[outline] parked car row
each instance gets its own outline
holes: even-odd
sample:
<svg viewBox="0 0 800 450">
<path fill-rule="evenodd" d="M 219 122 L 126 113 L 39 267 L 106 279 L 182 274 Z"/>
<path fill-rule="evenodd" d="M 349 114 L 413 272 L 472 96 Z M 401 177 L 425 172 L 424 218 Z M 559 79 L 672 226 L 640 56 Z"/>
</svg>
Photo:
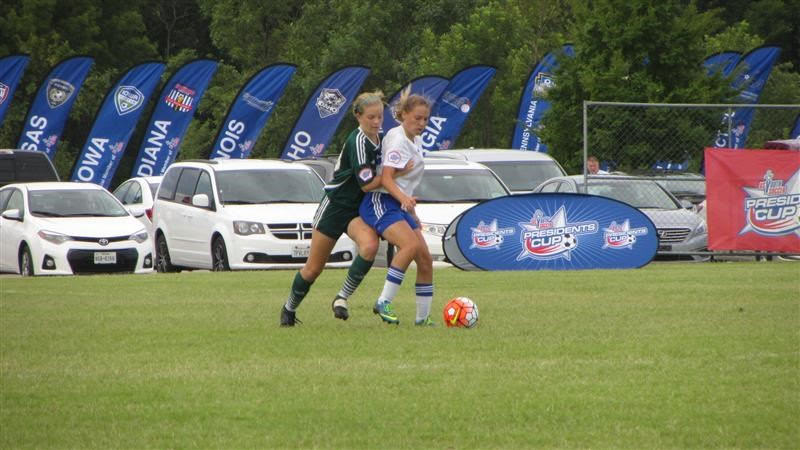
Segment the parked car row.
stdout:
<svg viewBox="0 0 800 450">
<path fill-rule="evenodd" d="M 0 223 L 3 250 L 0 260 L 0 270 L 21 273 L 25 275 L 115 272 L 179 271 L 183 269 L 209 269 L 214 270 L 288 268 L 302 267 L 309 253 L 313 217 L 323 192 L 323 177 L 329 177 L 335 163 L 329 159 L 296 162 L 255 160 L 197 160 L 174 163 L 163 177 L 130 178 L 114 190 L 113 196 L 99 186 L 76 183 L 43 183 L 11 184 L 0 190 Z M 433 152 L 426 157 L 424 176 L 416 192 L 423 234 L 435 261 L 445 261 L 441 240 L 448 223 L 480 201 L 506 195 L 533 192 L 579 192 L 610 197 L 638 207 L 654 221 L 659 232 L 661 252 L 693 252 L 705 249 L 707 237 L 704 220 L 686 208 L 689 200 L 698 201 L 704 193 L 704 179 L 692 176 L 676 186 L 688 196 L 682 202 L 669 192 L 670 183 L 647 180 L 633 180 L 613 175 L 592 178 L 587 189 L 582 176 L 567 177 L 562 167 L 550 156 L 533 152 L 470 149 Z M 333 250 L 328 266 L 347 267 L 357 252 L 354 242 L 344 235 Z M 377 263 L 391 259 L 390 248 L 382 241 Z"/>
</svg>

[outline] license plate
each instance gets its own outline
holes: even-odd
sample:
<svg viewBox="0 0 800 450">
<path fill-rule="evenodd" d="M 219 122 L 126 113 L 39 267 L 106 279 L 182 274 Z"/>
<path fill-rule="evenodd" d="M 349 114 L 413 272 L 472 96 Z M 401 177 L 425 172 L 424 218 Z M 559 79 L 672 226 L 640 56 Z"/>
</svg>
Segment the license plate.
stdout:
<svg viewBox="0 0 800 450">
<path fill-rule="evenodd" d="M 94 264 L 116 264 L 116 252 L 94 252 Z"/>
<path fill-rule="evenodd" d="M 293 246 L 291 256 L 294 258 L 306 258 L 309 256 L 310 250 L 310 246 Z"/>
<path fill-rule="evenodd" d="M 670 251 L 672 250 L 672 246 L 670 245 L 659 245 L 658 247 L 658 251 Z"/>
</svg>

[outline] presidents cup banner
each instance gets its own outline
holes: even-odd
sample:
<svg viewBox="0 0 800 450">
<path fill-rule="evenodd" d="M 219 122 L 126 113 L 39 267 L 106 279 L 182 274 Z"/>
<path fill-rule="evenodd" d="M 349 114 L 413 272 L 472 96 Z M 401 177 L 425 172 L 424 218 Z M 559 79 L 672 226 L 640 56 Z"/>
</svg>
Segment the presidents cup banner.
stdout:
<svg viewBox="0 0 800 450">
<path fill-rule="evenodd" d="M 163 175 L 168 167 L 175 159 L 180 149 L 181 142 L 210 80 L 217 68 L 217 61 L 199 59 L 188 63 L 179 68 L 164 86 L 152 114 L 132 171 L 132 176 L 140 176 Z"/>
<path fill-rule="evenodd" d="M 29 61 L 29 56 L 25 55 L 12 55 L 0 59 L 0 126 L 2 124 L 4 117 L 19 81 L 26 68 Z"/>
<path fill-rule="evenodd" d="M 800 253 L 800 151 L 788 150 L 742 150 L 705 148 L 707 201 L 708 245 L 710 250 L 743 250 Z"/>
<path fill-rule="evenodd" d="M 309 98 L 304 110 L 298 119 L 281 154 L 281 158 L 285 160 L 293 160 L 318 157 L 324 154 L 325 149 L 343 117 L 347 112 L 349 106 L 356 97 L 361 86 L 370 72 L 369 68 L 362 66 L 351 66 L 339 70 L 328 76 L 316 89 Z"/>
<path fill-rule="evenodd" d="M 640 211 L 626 204 L 606 197 L 578 194 L 527 194 L 502 197 L 482 202 L 466 211 L 450 224 L 443 238 L 444 249 L 448 260 L 458 267 L 467 270 L 566 270 L 638 268 L 650 262 L 657 252 L 658 236 L 652 221 Z"/>
<path fill-rule="evenodd" d="M 27 150 L 44 151 L 52 161 L 55 155 L 58 141 L 61 135 L 68 116 L 85 79 L 93 63 L 93 58 L 81 56 L 67 59 L 56 65 L 41 84 L 37 93 L 30 107 L 16 148 Z"/>
<path fill-rule="evenodd" d="M 422 144 L 425 150 L 445 150 L 453 147 L 466 119 L 483 92 L 496 73 L 496 68 L 489 66 L 472 66 L 462 70 L 452 78 L 433 106 L 428 124 L 422 134 Z"/>
<path fill-rule="evenodd" d="M 396 127 L 399 123 L 396 119 L 394 112 L 394 108 L 402 93 L 406 88 L 410 88 L 410 93 L 420 95 L 430 100 L 433 106 L 449 83 L 449 79 L 439 76 L 431 75 L 429 76 L 422 76 L 414 79 L 397 91 L 389 100 L 387 104 L 384 108 L 384 114 L 382 126 L 383 133 L 387 133 L 389 129 Z"/>
<path fill-rule="evenodd" d="M 127 72 L 122 77 L 107 94 L 96 116 L 94 124 L 72 173 L 71 181 L 91 182 L 108 188 L 140 116 L 165 68 L 165 64 L 158 62 L 148 62 L 137 66 Z"/>
<path fill-rule="evenodd" d="M 243 159 L 249 156 L 263 128 L 296 70 L 296 66 L 289 64 L 276 64 L 264 68 L 251 78 L 241 89 L 229 111 L 218 134 L 209 158 Z"/>
</svg>

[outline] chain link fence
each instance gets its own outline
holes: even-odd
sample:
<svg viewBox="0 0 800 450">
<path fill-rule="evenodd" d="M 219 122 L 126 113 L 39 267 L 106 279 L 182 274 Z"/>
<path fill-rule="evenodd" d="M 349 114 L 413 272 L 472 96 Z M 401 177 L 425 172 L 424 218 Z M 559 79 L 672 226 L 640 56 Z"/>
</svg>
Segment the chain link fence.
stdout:
<svg viewBox="0 0 800 450">
<path fill-rule="evenodd" d="M 598 102 L 586 101 L 583 108 L 584 176 L 572 177 L 577 190 L 620 200 L 640 209 L 653 220 L 659 234 L 659 258 L 704 260 L 724 255 L 734 255 L 734 252 L 714 253 L 707 250 L 707 228 L 705 222 L 705 178 L 703 174 L 703 155 L 705 147 L 762 148 L 768 140 L 787 139 L 800 109 L 800 105 L 682 104 L 657 104 Z M 775 255 L 740 252 L 736 256 L 748 255 L 770 257 Z M 752 116 L 749 128 L 744 125 L 748 115 Z M 555 186 L 550 190 L 565 190 Z"/>
</svg>

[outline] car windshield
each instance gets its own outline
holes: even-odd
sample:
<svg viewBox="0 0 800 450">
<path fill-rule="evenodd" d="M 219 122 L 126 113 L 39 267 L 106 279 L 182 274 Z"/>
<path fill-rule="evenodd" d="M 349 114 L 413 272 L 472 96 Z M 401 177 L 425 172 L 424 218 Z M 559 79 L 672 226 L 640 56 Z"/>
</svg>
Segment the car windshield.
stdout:
<svg viewBox="0 0 800 450">
<path fill-rule="evenodd" d="M 565 175 L 558 166 L 558 165 L 552 162 L 520 161 L 486 161 L 481 163 L 492 169 L 503 181 L 510 190 L 515 191 L 530 191 L 543 182 L 551 178 Z"/>
<path fill-rule="evenodd" d="M 500 181 L 489 170 L 459 170 L 425 170 L 422 181 L 413 193 L 418 198 L 418 202 L 426 203 L 442 203 L 475 202 L 507 195 L 508 193 Z"/>
<path fill-rule="evenodd" d="M 656 179 L 656 181 L 673 194 L 690 194 L 702 196 L 705 196 L 706 190 L 706 184 L 705 179 Z"/>
<path fill-rule="evenodd" d="M 677 209 L 681 207 L 656 182 L 645 180 L 620 180 L 590 179 L 588 186 L 588 193 L 594 195 L 600 195 L 621 201 L 637 208 L 648 209 Z"/>
<path fill-rule="evenodd" d="M 102 190 L 88 189 L 86 190 L 42 190 L 30 191 L 28 195 L 31 214 L 35 216 L 46 217 L 117 217 L 129 215 L 127 211 L 122 207 L 112 195 Z"/>
<path fill-rule="evenodd" d="M 154 197 L 156 193 L 159 185 L 161 183 L 155 182 L 157 183 L 148 183 L 149 185 L 149 187 Z"/>
<path fill-rule="evenodd" d="M 222 204 L 254 204 L 277 203 L 318 203 L 324 194 L 322 181 L 310 170 L 249 169 L 251 170 L 240 170 L 220 171 L 216 173 L 217 184 Z"/>
</svg>

